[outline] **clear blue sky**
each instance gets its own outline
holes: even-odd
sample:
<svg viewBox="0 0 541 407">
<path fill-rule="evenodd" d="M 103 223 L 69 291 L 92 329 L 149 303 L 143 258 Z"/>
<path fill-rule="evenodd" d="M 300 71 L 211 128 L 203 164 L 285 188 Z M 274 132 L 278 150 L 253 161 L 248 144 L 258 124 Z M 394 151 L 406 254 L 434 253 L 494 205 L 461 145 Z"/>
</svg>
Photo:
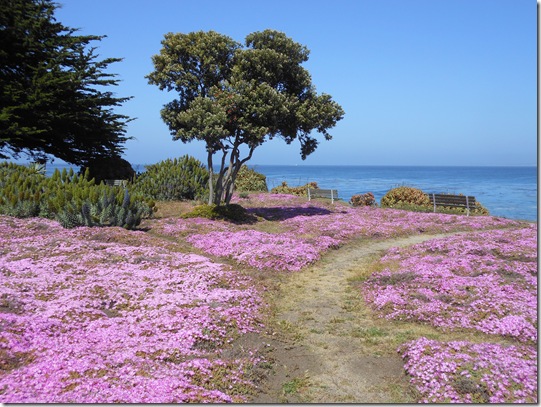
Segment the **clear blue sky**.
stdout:
<svg viewBox="0 0 541 407">
<path fill-rule="evenodd" d="M 203 144 L 173 142 L 168 129 L 160 117 L 160 108 L 176 96 L 147 83 L 145 77 L 153 68 L 150 56 L 159 53 L 164 33 L 215 30 L 242 43 L 247 34 L 269 28 L 282 31 L 311 51 L 309 60 L 305 65 L 311 74 L 318 93 L 327 92 L 345 109 L 346 115 L 331 132 L 333 141 L 322 140 L 317 150 L 304 161 L 300 159 L 298 143 L 287 145 L 279 139 L 260 147 L 254 154 L 250 164 L 437 165 L 537 165 L 537 1 L 531 0 L 272 0 L 57 0 L 61 7 L 56 13 L 57 20 L 69 27 L 80 28 L 82 34 L 108 35 L 97 45 L 100 58 L 119 57 L 125 60 L 110 66 L 110 72 L 118 73 L 121 84 L 114 90 L 117 96 L 134 96 L 117 111 L 138 119 L 128 124 L 128 134 L 137 138 L 127 143 L 125 158 L 133 164 L 150 164 L 168 158 L 189 154 L 207 163 Z"/>
</svg>

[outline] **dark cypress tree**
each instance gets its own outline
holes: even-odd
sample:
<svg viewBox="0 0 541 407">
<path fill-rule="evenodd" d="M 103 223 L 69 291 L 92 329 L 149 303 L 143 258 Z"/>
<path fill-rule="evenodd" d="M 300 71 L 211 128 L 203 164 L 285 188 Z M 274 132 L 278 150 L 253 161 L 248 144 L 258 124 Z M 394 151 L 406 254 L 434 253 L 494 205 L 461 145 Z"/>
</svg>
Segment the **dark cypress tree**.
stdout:
<svg viewBox="0 0 541 407">
<path fill-rule="evenodd" d="M 115 98 L 112 92 L 104 90 L 109 86 L 117 85 L 116 75 L 104 72 L 110 64 L 122 60 L 116 57 L 96 61 L 95 48 L 89 45 L 105 36 L 76 35 L 77 30 L 66 27 L 55 20 L 54 12 L 58 5 L 50 0 L 0 0 L 0 158 L 16 158 L 23 154 L 38 161 L 53 156 L 74 164 L 84 166 L 89 160 L 99 157 L 118 157 L 124 150 L 123 144 L 129 139 L 125 133 L 125 126 L 131 119 L 126 116 L 114 113 L 113 108 L 120 105 L 130 98 Z"/>
</svg>

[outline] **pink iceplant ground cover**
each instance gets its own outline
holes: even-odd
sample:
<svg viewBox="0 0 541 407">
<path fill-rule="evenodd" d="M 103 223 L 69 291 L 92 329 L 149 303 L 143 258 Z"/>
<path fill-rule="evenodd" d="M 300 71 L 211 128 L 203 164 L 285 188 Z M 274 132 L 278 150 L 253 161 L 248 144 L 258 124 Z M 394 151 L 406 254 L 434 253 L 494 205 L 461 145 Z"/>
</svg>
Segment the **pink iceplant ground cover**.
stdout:
<svg viewBox="0 0 541 407">
<path fill-rule="evenodd" d="M 79 402 L 101 403 L 116 402 L 143 402 L 150 403 L 243 401 L 242 394 L 250 384 L 243 373 L 258 361 L 249 355 L 243 360 L 224 360 L 220 358 L 221 349 L 238 334 L 258 329 L 261 296 L 248 278 L 202 256 L 175 252 L 152 241 L 144 232 L 130 232 L 117 228 L 79 228 L 67 231 L 54 222 L 41 219 L 18 219 L 0 216 L 0 402 L 60 403 Z"/>
<path fill-rule="evenodd" d="M 478 344 L 463 342 L 442 343 L 421 338 L 404 345 L 399 351 L 407 361 L 406 369 L 425 402 L 536 402 L 537 396 L 537 224 L 517 229 L 474 232 L 430 241 L 404 249 L 391 249 L 380 261 L 388 267 L 370 277 L 364 284 L 362 290 L 364 297 L 381 316 L 390 319 L 418 321 L 448 330 L 473 329 L 497 337 L 507 338 L 522 344 L 513 347 L 487 343 Z"/>
<path fill-rule="evenodd" d="M 446 343 L 421 338 L 403 345 L 400 349 L 406 361 L 405 368 L 411 377 L 411 381 L 422 395 L 421 402 L 430 403 L 537 403 L 537 352 L 535 347 L 526 345 L 506 346 L 494 343 L 473 343 L 465 341 L 454 341 Z"/>
<path fill-rule="evenodd" d="M 401 210 L 383 209 L 367 207 L 353 207 L 337 204 L 333 205 L 284 194 L 256 194 L 247 199 L 234 198 L 233 202 L 238 202 L 247 208 L 249 213 L 256 215 L 265 220 L 276 224 L 280 230 L 272 233 L 254 230 L 258 225 L 236 225 L 222 221 L 212 221 L 201 219 L 190 219 L 164 220 L 155 224 L 154 229 L 159 233 L 170 236 L 183 238 L 195 247 L 211 255 L 235 259 L 240 264 L 260 269 L 296 271 L 319 259 L 322 253 L 330 248 L 338 246 L 351 238 L 386 238 L 424 233 L 436 233 L 487 229 L 521 224 L 515 221 L 491 217 L 470 217 L 455 215 L 410 212 Z"/>
<path fill-rule="evenodd" d="M 200 219 L 161 219 L 150 222 L 152 234 L 116 228 L 91 228 L 63 229 L 55 222 L 39 219 L 16 219 L 0 215 L 0 402 L 91 402 L 146 402 L 150 403 L 243 401 L 245 392 L 253 386 L 247 374 L 260 360 L 252 351 L 245 358 L 232 360 L 223 357 L 223 348 L 238 335 L 261 328 L 259 320 L 262 310 L 261 294 L 249 276 L 192 251 L 194 247 L 213 256 L 233 258 L 240 264 L 259 269 L 295 271 L 318 259 L 322 252 L 353 237 L 382 238 L 412 234 L 518 226 L 519 222 L 487 217 L 469 217 L 321 204 L 288 195 L 260 194 L 239 202 L 260 219 L 256 224 L 238 224 Z M 171 243 L 155 238 L 153 234 L 168 236 Z"/>
</svg>

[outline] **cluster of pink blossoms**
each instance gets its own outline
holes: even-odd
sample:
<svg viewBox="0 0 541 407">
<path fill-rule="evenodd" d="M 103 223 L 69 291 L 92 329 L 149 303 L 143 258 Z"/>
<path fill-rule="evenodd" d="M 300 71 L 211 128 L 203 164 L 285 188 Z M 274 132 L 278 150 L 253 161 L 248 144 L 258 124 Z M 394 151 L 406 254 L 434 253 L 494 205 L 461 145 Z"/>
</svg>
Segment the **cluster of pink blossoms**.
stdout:
<svg viewBox="0 0 541 407">
<path fill-rule="evenodd" d="M 0 373 L 0 401 L 7 403 L 134 402 L 154 403 L 239 401 L 249 383 L 242 372 L 258 361 L 250 356 L 237 360 L 223 360 L 220 356 L 225 346 L 237 336 L 259 328 L 260 296 L 249 278 L 199 255 L 180 253 L 159 243 L 143 232 L 128 232 L 119 228 L 79 228 L 66 231 L 55 222 L 39 219 L 23 220 L 0 216 L 0 358 L 3 367 Z"/>
<path fill-rule="evenodd" d="M 282 194 L 255 194 L 246 199 L 234 198 L 233 202 L 237 202 L 246 207 L 248 212 L 264 220 L 263 224 L 270 222 L 275 224 L 278 231 L 272 233 L 254 230 L 258 225 L 237 225 L 223 221 L 211 221 L 202 219 L 166 220 L 156 223 L 153 229 L 158 233 L 184 239 L 207 254 L 234 259 L 241 264 L 260 269 L 296 271 L 319 259 L 322 253 L 332 247 L 336 247 L 352 238 L 386 238 L 416 234 L 476 230 L 519 225 L 516 221 L 490 217 L 473 217 L 428 213 L 418 213 L 399 210 L 359 207 L 355 208 L 338 204 L 332 205 L 314 201 L 308 202 L 305 198 Z"/>
<path fill-rule="evenodd" d="M 321 253 L 354 237 L 383 238 L 412 234 L 452 231 L 467 231 L 522 225 L 518 222 L 496 218 L 414 213 L 403 211 L 321 204 L 288 195 L 260 194 L 240 203 L 264 222 L 243 225 L 200 219 L 167 219 L 152 221 L 152 233 L 175 238 L 176 243 L 154 238 L 148 233 L 117 228 L 81 228 L 67 230 L 48 220 L 0 218 L 0 388 L 0 402 L 64 403 L 75 402 L 105 403 L 114 402 L 154 403 L 242 401 L 246 388 L 252 386 L 244 374 L 259 360 L 248 353 L 245 358 L 231 360 L 223 357 L 223 350 L 236 336 L 260 328 L 258 320 L 261 309 L 261 297 L 250 278 L 204 256 L 181 252 L 190 246 L 211 255 L 232 258 L 242 264 L 259 269 L 295 271 L 318 259 Z M 499 315 L 497 320 L 484 319 L 485 331 L 525 337 L 530 333 L 531 315 L 522 311 L 523 325 L 505 315 Z M 522 253 L 505 245 L 492 253 L 497 257 L 520 257 Z M 516 280 L 525 286 L 531 283 L 530 269 L 526 265 Z M 499 276 L 509 281 L 508 269 L 502 269 Z M 528 309 L 530 301 L 525 297 L 524 307 Z"/>
<path fill-rule="evenodd" d="M 510 346 L 487 343 L 473 343 L 465 341 L 456 341 L 445 343 L 422 338 L 405 344 L 399 349 L 406 361 L 405 366 L 406 372 L 412 377 L 411 381 L 422 395 L 421 402 L 428 403 L 537 403 L 537 352 L 535 347 L 526 345 Z"/>
<path fill-rule="evenodd" d="M 248 230 L 240 232 L 212 232 L 205 234 L 197 234 L 187 237 L 188 242 L 210 254 L 223 257 L 230 257 L 241 263 L 255 268 L 292 271 L 297 271 L 308 264 L 318 260 L 321 253 L 333 245 L 337 245 L 339 241 L 327 236 L 321 236 L 309 241 L 291 237 L 287 234 L 274 234 L 261 232 L 253 230 Z"/>
<path fill-rule="evenodd" d="M 425 402 L 490 402 L 494 403 L 523 402 L 531 403 L 537 400 L 537 245 L 537 224 L 517 229 L 496 230 L 467 233 L 430 241 L 407 248 L 390 250 L 380 261 L 388 268 L 372 275 L 364 284 L 362 291 L 365 298 L 384 318 L 417 321 L 446 329 L 474 329 L 487 334 L 501 336 L 523 343 L 523 345 L 510 347 L 497 344 L 460 342 L 442 343 L 422 338 L 406 344 L 399 350 L 407 362 L 405 368 Z"/>
<path fill-rule="evenodd" d="M 472 328 L 486 333 L 512 337 L 523 342 L 533 342 L 537 340 L 537 226 L 513 230 L 498 230 L 468 233 L 430 241 L 404 249 L 394 249 L 381 259 L 383 264 L 392 264 L 397 270 L 388 269 L 373 275 L 365 282 L 363 291 L 365 299 L 388 319 L 414 320 L 445 328 Z"/>
</svg>

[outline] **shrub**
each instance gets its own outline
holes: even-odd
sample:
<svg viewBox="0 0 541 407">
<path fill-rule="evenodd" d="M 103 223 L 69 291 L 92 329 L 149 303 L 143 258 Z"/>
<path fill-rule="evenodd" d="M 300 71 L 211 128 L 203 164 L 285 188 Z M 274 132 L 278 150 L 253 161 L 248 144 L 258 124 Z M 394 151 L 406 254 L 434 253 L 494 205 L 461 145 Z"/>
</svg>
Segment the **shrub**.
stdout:
<svg viewBox="0 0 541 407">
<path fill-rule="evenodd" d="M 229 220 L 239 222 L 247 220 L 249 216 L 245 209 L 240 205 L 236 204 L 220 205 L 220 206 L 213 204 L 210 205 L 204 204 L 195 207 L 192 211 L 181 215 L 182 218 L 195 218 L 200 217 L 214 220 L 219 219 Z"/>
<path fill-rule="evenodd" d="M 46 180 L 45 176 L 35 171 L 34 168 L 19 165 L 12 163 L 4 162 L 0 164 L 0 213 L 21 218 L 27 217 L 38 216 L 40 203 L 44 190 L 43 185 Z"/>
<path fill-rule="evenodd" d="M 55 217 L 63 227 L 68 228 L 79 226 L 120 226 L 126 229 L 133 229 L 139 225 L 143 217 L 148 216 L 152 213 L 151 209 L 141 201 L 132 202 L 128 189 L 124 188 L 121 192 L 123 196 L 122 201 L 118 202 L 119 191 L 104 191 L 99 199 L 95 200 L 85 199 L 79 207 L 71 201 L 60 210 L 55 213 Z"/>
<path fill-rule="evenodd" d="M 372 192 L 367 192 L 369 193 L 353 195 L 350 200 L 350 204 L 355 207 L 358 206 L 376 206 L 376 201 L 374 196 Z"/>
<path fill-rule="evenodd" d="M 315 189 L 319 188 L 316 182 L 310 182 L 303 186 L 293 187 L 288 186 L 284 180 L 281 185 L 272 189 L 270 193 L 281 194 L 288 194 L 300 196 L 307 196 L 307 189 L 310 188 Z"/>
<path fill-rule="evenodd" d="M 426 208 L 430 206 L 430 201 L 427 195 L 421 190 L 416 188 L 405 186 L 399 186 L 401 187 L 394 188 L 387 192 L 381 199 L 381 207 L 400 208 L 409 207 L 407 208 L 415 207 Z"/>
<path fill-rule="evenodd" d="M 146 171 L 137 177 L 133 185 L 134 190 L 153 200 L 161 200 L 165 201 L 178 200 L 190 200 L 205 199 L 208 195 L 208 185 L 209 173 L 203 164 L 198 160 L 192 157 L 186 155 L 178 159 L 176 157 L 174 160 L 168 159 L 152 165 L 146 166 Z"/>
<path fill-rule="evenodd" d="M 3 162 L 0 166 L 0 213 L 18 217 L 28 217 L 37 216 L 58 220 L 64 227 L 69 228 L 77 226 L 121 226 L 128 229 L 132 229 L 139 225 L 143 217 L 151 216 L 154 209 L 154 203 L 145 199 L 140 195 L 132 193 L 126 188 L 105 186 L 104 184 L 96 185 L 93 179 L 89 179 L 89 170 L 83 175 L 75 174 L 72 169 L 60 171 L 56 170 L 52 177 L 48 178 L 27 167 Z"/>
<path fill-rule="evenodd" d="M 85 167 L 82 167 L 79 173 L 80 175 L 84 174 L 87 169 L 88 171 L 88 179 L 94 178 L 96 185 L 107 179 L 113 179 L 132 180 L 136 173 L 129 162 L 119 157 L 100 157 L 89 161 Z"/>
<path fill-rule="evenodd" d="M 248 168 L 246 165 L 243 165 L 239 171 L 236 178 L 235 183 L 235 187 L 236 191 L 241 192 L 268 192 L 268 189 L 266 181 L 266 176 L 262 174 L 257 172 L 253 169 Z"/>
</svg>

